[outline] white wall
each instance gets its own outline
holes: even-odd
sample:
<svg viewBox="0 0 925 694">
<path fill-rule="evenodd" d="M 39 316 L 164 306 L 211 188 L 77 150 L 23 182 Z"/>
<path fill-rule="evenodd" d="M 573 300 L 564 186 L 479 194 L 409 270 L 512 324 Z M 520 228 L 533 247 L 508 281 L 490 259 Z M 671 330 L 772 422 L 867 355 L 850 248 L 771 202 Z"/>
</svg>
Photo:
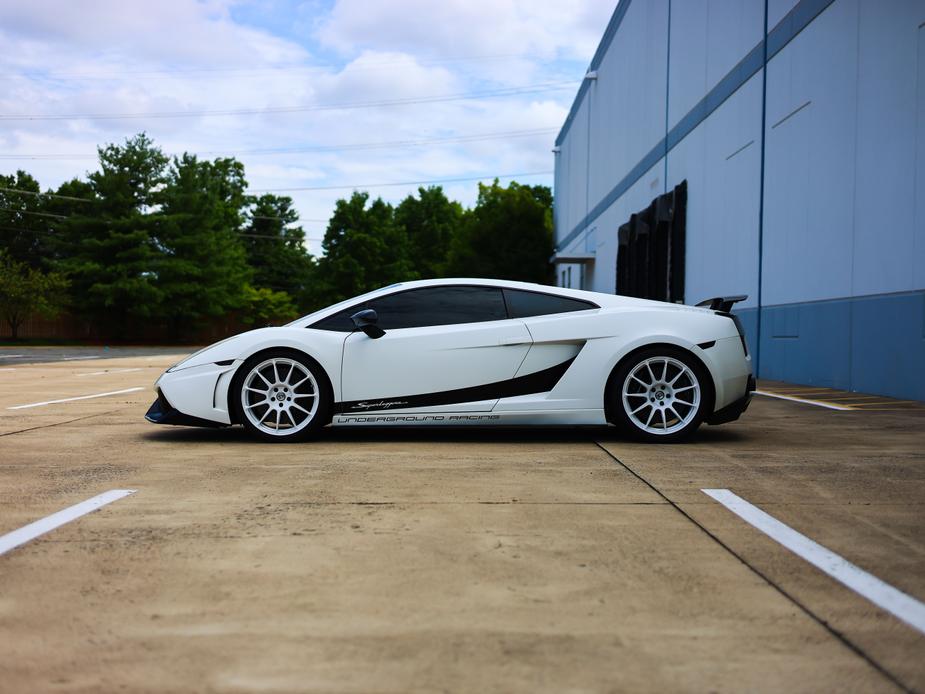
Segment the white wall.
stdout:
<svg viewBox="0 0 925 694">
<path fill-rule="evenodd" d="M 765 193 L 763 303 L 769 305 L 912 290 L 925 287 L 925 228 L 916 214 L 916 171 L 923 168 L 922 152 L 916 149 L 916 133 L 923 128 L 918 108 L 922 34 L 918 24 L 925 20 L 925 2 L 836 0 L 768 63 Z M 798 113 L 778 124 L 787 115 L 808 102 Z"/>
<path fill-rule="evenodd" d="M 925 250 L 925 27 L 921 23 L 917 30 L 916 112 L 915 157 L 916 162 L 915 181 L 915 213 L 913 221 L 913 226 L 915 230 L 914 245 L 916 251 L 914 284 L 918 287 L 925 287 L 925 260 L 921 255 Z M 925 334 L 925 325 L 922 332 Z"/>
<path fill-rule="evenodd" d="M 836 0 L 769 61 L 767 79 L 763 304 L 774 305 L 925 288 L 925 26 L 925 0 Z M 668 0 L 632 2 L 557 155 L 556 196 L 556 237 L 562 240 L 665 134 L 665 78 L 670 76 L 667 109 L 672 126 L 761 40 L 764 5 L 761 0 L 673 0 L 671 4 L 671 56 L 667 61 Z M 761 71 L 757 73 L 669 153 L 667 178 L 660 163 L 588 226 L 596 228 L 594 242 L 597 258 L 587 277 L 592 289 L 614 292 L 617 230 L 631 215 L 683 180 L 688 180 L 686 300 L 740 291 L 751 295 L 744 307 L 754 306 L 757 298 L 757 247 L 761 141 Z M 769 26 L 774 27 L 795 4 L 795 0 L 769 0 Z M 564 251 L 591 251 L 581 235 Z"/>
<path fill-rule="evenodd" d="M 587 182 L 588 154 L 588 102 L 586 98 L 581 104 L 562 144 L 560 152 L 556 157 L 557 163 L 567 175 L 563 176 L 564 186 L 557 189 L 560 195 L 564 194 L 566 198 L 562 207 L 556 210 L 556 236 L 557 240 L 565 237 L 588 213 L 588 187 Z"/>
<path fill-rule="evenodd" d="M 888 0 L 886 9 L 869 2 L 860 2 L 858 9 L 856 157 L 855 170 L 853 281 L 852 296 L 901 291 L 925 287 L 925 217 L 916 217 L 916 192 L 917 170 L 925 176 L 925 160 L 922 141 L 925 135 L 925 27 L 918 27 L 925 19 L 925 3 Z M 919 205 L 925 202 L 918 191 Z"/>
<path fill-rule="evenodd" d="M 761 41 L 764 28 L 764 0 L 674 0 L 671 5 L 671 50 L 669 78 L 669 128 L 673 127 L 699 101 L 753 48 Z"/>
<path fill-rule="evenodd" d="M 598 76 L 588 93 L 587 99 L 591 107 L 591 159 L 589 187 L 591 208 L 607 195 L 614 186 L 664 136 L 666 88 L 668 0 L 647 0 L 631 3 L 615 38 L 597 70 Z"/>
<path fill-rule="evenodd" d="M 595 247 L 596 258 L 592 273 L 588 278 L 590 282 L 588 288 L 596 291 L 616 293 L 616 262 L 618 247 L 618 228 L 629 220 L 630 215 L 647 207 L 653 199 L 662 193 L 663 183 L 664 160 L 662 159 L 645 173 L 625 194 L 606 210 L 592 223 L 595 228 Z M 576 240 L 576 251 L 579 247 L 580 241 Z"/>
<path fill-rule="evenodd" d="M 754 76 L 676 146 L 668 155 L 668 190 L 684 180 L 688 181 L 686 241 L 685 299 L 688 304 L 719 295 L 748 294 L 749 298 L 739 308 L 757 306 L 758 244 L 760 190 L 762 76 L 761 71 Z"/>
<path fill-rule="evenodd" d="M 767 81 L 763 278 L 762 299 L 765 306 L 848 296 L 851 290 L 852 239 L 854 224 L 853 200 L 855 193 L 854 167 L 856 144 L 857 83 L 856 78 L 857 0 L 837 0 L 769 62 Z"/>
<path fill-rule="evenodd" d="M 768 0 L 768 24 L 769 30 L 776 26 L 793 8 L 797 4 L 798 0 Z M 879 2 L 881 0 L 875 0 Z"/>
</svg>

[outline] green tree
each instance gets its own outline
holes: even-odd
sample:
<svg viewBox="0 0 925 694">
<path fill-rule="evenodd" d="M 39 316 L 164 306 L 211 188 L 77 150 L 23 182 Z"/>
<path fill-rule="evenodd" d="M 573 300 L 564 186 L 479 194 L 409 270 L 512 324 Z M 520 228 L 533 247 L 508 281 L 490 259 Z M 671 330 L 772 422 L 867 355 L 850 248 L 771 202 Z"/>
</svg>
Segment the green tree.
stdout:
<svg viewBox="0 0 925 694">
<path fill-rule="evenodd" d="M 414 269 L 422 278 L 432 278 L 444 276 L 450 240 L 458 233 L 464 217 L 463 207 L 457 202 L 449 200 L 439 185 L 426 188 L 422 187 L 418 188 L 418 198 L 410 195 L 399 204 L 395 211 L 395 217 L 398 224 L 404 227 L 408 240 L 409 249 L 408 254 Z"/>
<path fill-rule="evenodd" d="M 243 164 L 233 159 L 223 158 L 211 162 L 198 160 L 194 155 L 185 154 L 172 162 L 166 177 L 166 184 L 160 195 L 161 210 L 152 217 L 156 226 L 155 239 L 160 255 L 155 265 L 155 285 L 163 301 L 160 315 L 168 319 L 171 340 L 180 339 L 200 318 L 221 316 L 245 305 L 245 289 L 252 275 L 239 231 L 243 221 L 246 183 Z"/>
<path fill-rule="evenodd" d="M 154 270 L 159 253 L 153 237 L 154 226 L 149 211 L 159 200 L 158 188 L 164 184 L 167 159 L 146 135 L 140 134 L 128 139 L 123 145 L 111 144 L 98 149 L 100 170 L 89 174 L 89 190 L 80 191 L 84 196 L 90 193 L 95 202 L 76 209 L 81 203 L 75 203 L 74 213 L 60 222 L 59 251 L 62 257 L 59 266 L 71 280 L 75 310 L 92 318 L 114 337 L 125 337 L 129 319 L 157 317 L 162 297 Z"/>
<path fill-rule="evenodd" d="M 244 290 L 244 308 L 242 314 L 243 321 L 248 324 L 262 326 L 281 323 L 292 320 L 297 316 L 297 310 L 290 297 L 286 292 L 273 290 L 263 287 L 256 289 L 247 285 Z"/>
<path fill-rule="evenodd" d="M 451 243 L 447 270 L 450 275 L 515 280 L 542 283 L 549 283 L 552 279 L 552 269 L 548 261 L 553 252 L 551 193 L 546 186 L 524 186 L 512 181 L 507 188 L 501 186 L 497 179 L 490 185 L 479 184 L 479 193 L 476 206 L 467 213 L 463 224 Z"/>
<path fill-rule="evenodd" d="M 12 258 L 36 268 L 48 268 L 50 259 L 49 246 L 52 222 L 57 218 L 49 216 L 50 212 L 47 208 L 47 198 L 40 195 L 39 181 L 24 171 L 18 170 L 15 175 L 0 175 L 0 250 L 4 250 Z"/>
<path fill-rule="evenodd" d="M 290 197 L 264 194 L 254 200 L 249 214 L 250 220 L 242 236 L 242 242 L 247 254 L 247 260 L 253 271 L 253 286 L 286 293 L 300 304 L 311 303 L 311 298 L 305 295 L 311 291 L 311 281 L 315 261 L 305 248 L 305 234 L 300 226 L 294 226 L 299 219 Z"/>
<path fill-rule="evenodd" d="M 36 314 L 52 317 L 59 311 L 63 303 L 67 282 L 63 276 L 54 272 L 44 272 L 15 259 L 5 252 L 0 251 L 0 316 L 10 327 L 11 335 L 14 340 L 18 339 L 19 328 L 26 319 Z"/>
<path fill-rule="evenodd" d="M 74 242 L 81 238 L 81 234 L 74 231 L 79 227 L 91 221 L 99 219 L 98 201 L 92 185 L 87 181 L 74 178 L 61 184 L 54 192 L 55 197 L 49 196 L 44 197 L 44 210 L 57 216 L 49 221 L 50 230 L 44 250 L 48 262 L 52 268 L 61 268 L 63 260 L 72 253 Z"/>
<path fill-rule="evenodd" d="M 367 207 L 369 193 L 355 191 L 349 199 L 337 201 L 322 244 L 326 254 L 318 262 L 319 296 L 326 302 L 338 301 L 385 285 L 418 278 L 408 254 L 408 243 L 405 231 L 395 220 L 393 207 L 378 198 Z"/>
</svg>

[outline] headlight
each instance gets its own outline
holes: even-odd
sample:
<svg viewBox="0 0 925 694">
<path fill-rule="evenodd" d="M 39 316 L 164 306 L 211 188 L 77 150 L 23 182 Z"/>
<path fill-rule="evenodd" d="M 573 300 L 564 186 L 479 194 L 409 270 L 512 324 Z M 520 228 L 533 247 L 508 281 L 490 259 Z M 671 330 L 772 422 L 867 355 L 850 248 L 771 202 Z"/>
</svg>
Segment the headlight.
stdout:
<svg viewBox="0 0 925 694">
<path fill-rule="evenodd" d="M 181 369 L 184 365 L 203 353 L 220 345 L 234 338 L 236 336 L 232 336 L 201 349 L 195 352 L 184 359 L 168 368 L 166 372 L 172 372 Z"/>
</svg>

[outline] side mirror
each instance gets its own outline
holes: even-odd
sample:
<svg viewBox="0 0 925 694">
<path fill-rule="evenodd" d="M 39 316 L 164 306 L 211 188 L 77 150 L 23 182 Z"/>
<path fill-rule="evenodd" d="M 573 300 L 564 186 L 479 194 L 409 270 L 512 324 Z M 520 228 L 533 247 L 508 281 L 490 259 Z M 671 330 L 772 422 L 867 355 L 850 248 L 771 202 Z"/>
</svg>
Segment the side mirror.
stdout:
<svg viewBox="0 0 925 694">
<path fill-rule="evenodd" d="M 367 336 L 373 339 L 377 339 L 385 335 L 385 331 L 377 325 L 378 317 L 376 311 L 372 309 L 365 309 L 356 313 L 351 316 L 351 320 L 356 328 L 363 331 Z"/>
</svg>

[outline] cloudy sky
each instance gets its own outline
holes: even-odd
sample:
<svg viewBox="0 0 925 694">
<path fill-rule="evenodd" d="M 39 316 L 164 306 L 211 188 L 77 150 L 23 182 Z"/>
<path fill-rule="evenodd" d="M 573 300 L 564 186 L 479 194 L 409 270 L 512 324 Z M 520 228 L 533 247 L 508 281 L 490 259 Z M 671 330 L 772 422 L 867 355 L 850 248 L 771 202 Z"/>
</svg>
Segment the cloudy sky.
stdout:
<svg viewBox="0 0 925 694">
<path fill-rule="evenodd" d="M 234 155 L 245 163 L 251 191 L 271 190 L 293 196 L 315 252 L 334 201 L 355 186 L 396 202 L 417 186 L 372 186 L 392 182 L 441 181 L 449 195 L 471 205 L 476 189 L 475 177 L 515 174 L 524 182 L 551 184 L 552 145 L 615 4 L 615 0 L 271 0 L 57 0 L 3 1 L 0 9 L 0 173 L 26 169 L 48 188 L 95 168 L 95 146 L 146 131 L 168 153 L 191 151 L 207 157 Z"/>
</svg>

